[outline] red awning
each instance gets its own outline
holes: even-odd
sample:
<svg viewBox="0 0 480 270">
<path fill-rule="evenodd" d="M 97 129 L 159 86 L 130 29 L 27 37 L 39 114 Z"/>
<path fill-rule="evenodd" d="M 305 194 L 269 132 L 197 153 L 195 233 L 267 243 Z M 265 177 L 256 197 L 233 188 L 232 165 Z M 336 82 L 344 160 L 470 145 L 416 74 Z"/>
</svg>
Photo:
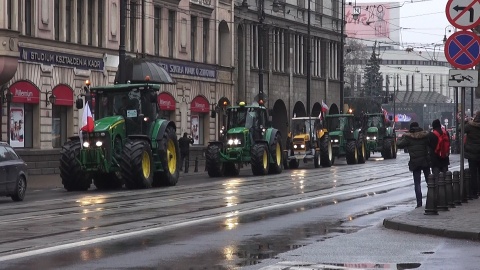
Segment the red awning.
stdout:
<svg viewBox="0 0 480 270">
<path fill-rule="evenodd" d="M 202 96 L 198 96 L 194 98 L 191 103 L 191 111 L 193 112 L 204 113 L 208 113 L 210 110 L 210 106 L 207 100 Z"/>
<path fill-rule="evenodd" d="M 176 102 L 173 96 L 170 94 L 166 92 L 163 92 L 159 94 L 157 100 L 159 106 L 161 110 L 170 111 L 175 111 L 176 107 Z"/>
<path fill-rule="evenodd" d="M 69 86 L 62 84 L 60 84 L 53 88 L 52 92 L 55 96 L 56 98 L 55 105 L 68 106 L 73 106 L 73 91 Z"/>
<path fill-rule="evenodd" d="M 12 103 L 27 103 L 38 104 L 40 100 L 40 92 L 38 88 L 34 85 L 31 83 L 27 81 L 19 81 L 12 84 L 9 88 L 9 90 L 12 94 Z"/>
</svg>

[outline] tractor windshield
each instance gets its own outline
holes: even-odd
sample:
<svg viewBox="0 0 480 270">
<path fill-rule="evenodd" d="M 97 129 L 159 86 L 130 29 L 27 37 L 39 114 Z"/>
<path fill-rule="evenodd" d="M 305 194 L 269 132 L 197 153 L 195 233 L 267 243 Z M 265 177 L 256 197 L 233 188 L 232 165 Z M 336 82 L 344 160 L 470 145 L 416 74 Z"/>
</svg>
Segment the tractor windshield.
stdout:
<svg viewBox="0 0 480 270">
<path fill-rule="evenodd" d="M 96 113 L 95 118 L 99 119 L 110 116 L 119 115 L 124 117 L 126 121 L 126 126 L 127 134 L 146 134 L 148 131 L 152 122 L 157 116 L 157 108 L 156 103 L 150 102 L 150 91 L 141 91 L 135 88 L 127 91 L 112 92 L 108 91 L 98 91 L 96 97 Z"/>
<path fill-rule="evenodd" d="M 251 128 L 252 127 L 258 127 L 261 125 L 265 126 L 266 120 L 266 116 L 264 112 L 258 108 L 252 107 L 240 107 L 238 108 L 232 108 L 227 111 L 228 116 L 228 120 L 227 129 L 239 127 Z"/>
<path fill-rule="evenodd" d="M 373 127 L 382 128 L 384 124 L 383 121 L 383 119 L 379 116 L 370 116 L 367 121 L 367 127 Z"/>
<path fill-rule="evenodd" d="M 301 134 L 310 134 L 311 130 L 314 130 L 314 120 L 312 119 L 292 119 L 292 128 L 293 126 L 292 134 L 293 136 Z"/>
<path fill-rule="evenodd" d="M 353 117 L 328 117 L 327 120 L 328 129 L 332 131 L 349 131 L 352 129 L 353 125 Z"/>
</svg>

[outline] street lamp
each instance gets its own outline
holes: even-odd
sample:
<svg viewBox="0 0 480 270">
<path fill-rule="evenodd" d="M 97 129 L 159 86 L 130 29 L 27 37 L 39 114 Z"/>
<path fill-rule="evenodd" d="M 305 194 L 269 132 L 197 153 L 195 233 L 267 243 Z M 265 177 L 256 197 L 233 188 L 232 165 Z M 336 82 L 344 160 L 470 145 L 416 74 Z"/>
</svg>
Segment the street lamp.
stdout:
<svg viewBox="0 0 480 270">
<path fill-rule="evenodd" d="M 343 112 L 344 100 L 344 35 L 345 17 L 344 12 L 345 14 L 345 0 L 342 0 L 341 23 L 341 37 L 340 56 L 341 54 L 340 61 L 340 94 L 340 112 Z M 310 3 L 309 6 L 310 8 Z"/>
<path fill-rule="evenodd" d="M 449 25 L 445 27 L 443 42 L 445 44 L 447 40 L 447 30 L 448 28 L 448 33 L 450 33 L 454 30 L 456 29 L 453 26 Z"/>
</svg>

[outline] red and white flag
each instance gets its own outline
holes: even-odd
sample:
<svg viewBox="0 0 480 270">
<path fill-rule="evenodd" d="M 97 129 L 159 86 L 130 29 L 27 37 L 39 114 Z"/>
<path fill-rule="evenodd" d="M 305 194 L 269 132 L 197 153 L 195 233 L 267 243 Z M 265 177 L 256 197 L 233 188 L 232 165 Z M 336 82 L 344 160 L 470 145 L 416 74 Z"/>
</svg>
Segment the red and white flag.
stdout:
<svg viewBox="0 0 480 270">
<path fill-rule="evenodd" d="M 87 102 L 83 111 L 81 129 L 79 130 L 83 131 L 88 132 L 93 132 L 94 130 L 94 123 L 93 118 L 88 102 Z"/>
<path fill-rule="evenodd" d="M 329 110 L 328 106 L 322 99 L 322 105 L 321 103 L 322 109 L 321 107 L 322 112 L 325 112 Z"/>
</svg>

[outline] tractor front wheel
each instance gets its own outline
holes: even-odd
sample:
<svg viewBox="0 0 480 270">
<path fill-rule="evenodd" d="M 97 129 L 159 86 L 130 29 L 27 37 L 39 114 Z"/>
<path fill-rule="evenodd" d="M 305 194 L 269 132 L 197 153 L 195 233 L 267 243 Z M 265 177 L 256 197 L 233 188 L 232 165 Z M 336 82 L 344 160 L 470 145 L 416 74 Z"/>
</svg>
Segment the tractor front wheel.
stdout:
<svg viewBox="0 0 480 270">
<path fill-rule="evenodd" d="M 219 177 L 223 175 L 223 165 L 220 159 L 220 152 L 221 150 L 219 145 L 211 144 L 207 146 L 206 155 L 206 168 L 209 176 L 212 177 Z"/>
<path fill-rule="evenodd" d="M 80 150 L 81 148 L 80 141 L 69 141 L 64 144 L 61 151 L 60 164 L 60 176 L 62 180 L 62 183 L 67 191 L 84 191 L 89 189 L 92 181 L 88 174 L 82 171 L 81 165 L 79 160 L 80 156 Z"/>
<path fill-rule="evenodd" d="M 356 141 L 351 140 L 353 141 L 348 141 L 346 145 L 346 158 L 347 164 L 357 164 L 358 162 L 358 154 L 356 142 Z"/>
<path fill-rule="evenodd" d="M 270 153 L 273 159 L 273 163 L 270 164 L 269 171 L 270 174 L 280 174 L 283 170 L 283 150 L 281 144 L 281 136 L 278 132 L 275 136 L 274 142 L 273 143 L 270 147 Z"/>
<path fill-rule="evenodd" d="M 332 145 L 329 136 L 326 134 L 321 138 L 320 143 L 320 161 L 322 166 L 325 167 L 330 167 L 333 165 L 334 161 Z"/>
<path fill-rule="evenodd" d="M 153 165 L 152 151 L 149 143 L 144 140 L 131 140 L 126 142 L 122 155 L 121 164 L 121 173 L 122 177 L 125 181 L 125 186 L 129 189 L 143 189 L 152 187 L 153 177 Z"/>
<path fill-rule="evenodd" d="M 391 159 L 393 156 L 393 152 L 392 139 L 388 138 L 386 139 L 385 139 L 383 144 L 382 155 L 384 158 L 385 159 Z"/>
<path fill-rule="evenodd" d="M 268 149 L 267 145 L 263 144 L 256 144 L 252 147 L 251 156 L 251 165 L 252 171 L 254 175 L 265 175 L 268 173 L 269 169 L 269 160 Z"/>
<path fill-rule="evenodd" d="M 366 150 L 366 146 L 364 141 L 362 137 L 359 141 L 358 150 L 358 163 L 361 164 L 365 163 L 367 158 Z"/>
</svg>

